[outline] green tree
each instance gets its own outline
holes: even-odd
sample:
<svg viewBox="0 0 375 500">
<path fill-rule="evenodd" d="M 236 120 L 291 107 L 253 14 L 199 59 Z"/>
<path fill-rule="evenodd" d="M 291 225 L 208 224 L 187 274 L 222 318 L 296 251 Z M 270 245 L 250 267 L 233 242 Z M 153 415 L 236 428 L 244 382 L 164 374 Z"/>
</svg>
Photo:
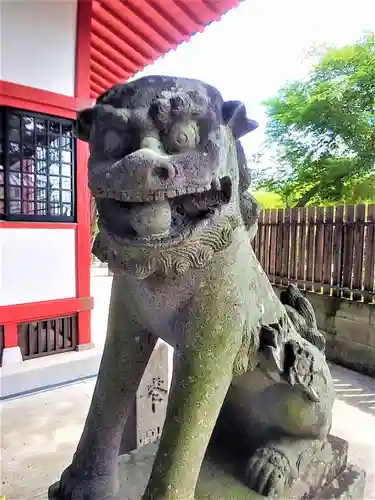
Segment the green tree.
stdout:
<svg viewBox="0 0 375 500">
<path fill-rule="evenodd" d="M 326 48 L 322 51 L 314 53 L 319 55 L 318 63 L 314 66 L 306 79 L 289 83 L 278 91 L 277 95 L 265 102 L 269 119 L 266 131 L 268 144 L 277 150 L 277 160 L 283 175 L 275 178 L 273 174 L 263 182 L 263 186 L 280 194 L 287 205 L 303 206 L 307 204 L 336 203 L 340 202 L 357 203 L 375 199 L 375 33 L 363 35 L 357 43 L 339 48 Z M 290 168 L 288 176 L 283 174 L 288 171 L 286 167 Z"/>
</svg>

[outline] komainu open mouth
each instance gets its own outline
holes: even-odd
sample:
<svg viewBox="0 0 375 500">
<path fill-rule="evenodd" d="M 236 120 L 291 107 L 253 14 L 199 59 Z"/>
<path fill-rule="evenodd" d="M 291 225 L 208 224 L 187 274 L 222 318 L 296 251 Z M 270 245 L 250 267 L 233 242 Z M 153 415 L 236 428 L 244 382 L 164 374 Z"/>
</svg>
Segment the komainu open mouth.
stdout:
<svg viewBox="0 0 375 500">
<path fill-rule="evenodd" d="M 171 190 L 154 193 L 148 193 L 141 198 L 146 201 L 136 202 L 121 201 L 113 198 L 97 199 L 98 210 L 101 222 L 109 233 L 112 233 L 118 237 L 131 240 L 135 243 L 147 243 L 169 241 L 180 238 L 188 232 L 197 231 L 213 222 L 221 213 L 224 207 L 228 205 L 231 199 L 232 191 L 232 184 L 229 177 L 224 177 L 220 179 L 215 178 L 207 188 L 197 189 L 191 193 L 177 195 L 171 196 Z M 153 197 L 153 201 L 148 201 Z"/>
</svg>

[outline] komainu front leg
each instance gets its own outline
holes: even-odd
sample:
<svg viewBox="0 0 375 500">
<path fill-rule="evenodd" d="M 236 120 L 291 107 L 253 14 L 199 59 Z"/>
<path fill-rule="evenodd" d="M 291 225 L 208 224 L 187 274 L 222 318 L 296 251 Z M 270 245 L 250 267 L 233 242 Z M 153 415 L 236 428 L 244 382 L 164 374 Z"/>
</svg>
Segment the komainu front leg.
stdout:
<svg viewBox="0 0 375 500">
<path fill-rule="evenodd" d="M 232 379 L 234 362 L 240 346 L 242 337 L 241 320 L 236 313 L 234 306 L 227 299 L 228 311 L 223 312 L 211 305 L 210 309 L 205 308 L 205 304 L 200 304 L 202 317 L 197 327 L 189 330 L 186 343 L 183 347 L 181 363 L 172 387 L 165 424 L 152 472 L 143 500 L 193 500 L 196 485 L 202 462 L 217 418 Z M 218 307 L 225 303 L 218 300 Z"/>
<path fill-rule="evenodd" d="M 72 461 L 57 483 L 50 487 L 48 494 L 50 500 L 114 500 L 117 491 L 118 455 L 124 425 L 143 374 L 157 339 L 142 329 L 133 318 L 131 312 L 131 296 L 127 294 L 121 277 L 115 276 L 112 289 L 107 338 L 96 385 L 83 433 Z"/>
</svg>

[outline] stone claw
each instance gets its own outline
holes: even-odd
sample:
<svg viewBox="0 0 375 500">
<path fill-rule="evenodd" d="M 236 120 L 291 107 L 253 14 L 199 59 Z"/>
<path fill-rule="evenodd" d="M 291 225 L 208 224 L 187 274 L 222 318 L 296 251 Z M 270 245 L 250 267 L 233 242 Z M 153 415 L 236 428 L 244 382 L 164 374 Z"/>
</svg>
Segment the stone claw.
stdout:
<svg viewBox="0 0 375 500">
<path fill-rule="evenodd" d="M 247 463 L 245 475 L 245 482 L 249 488 L 258 493 L 265 496 L 282 495 L 286 486 L 292 478 L 292 470 L 288 459 L 280 452 L 272 448 L 262 447 L 257 450 Z"/>
</svg>

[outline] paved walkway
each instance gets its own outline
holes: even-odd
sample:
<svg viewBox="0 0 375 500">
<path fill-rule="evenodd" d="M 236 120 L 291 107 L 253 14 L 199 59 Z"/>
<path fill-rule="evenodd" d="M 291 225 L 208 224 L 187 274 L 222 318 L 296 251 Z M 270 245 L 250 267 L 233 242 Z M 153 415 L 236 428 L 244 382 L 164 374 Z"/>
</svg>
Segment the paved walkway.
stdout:
<svg viewBox="0 0 375 500">
<path fill-rule="evenodd" d="M 38 499 L 45 500 L 45 492 L 49 485 L 56 480 L 63 469 L 70 461 L 81 433 L 95 382 L 90 380 L 65 387 L 1 403 L 1 475 L 0 494 L 5 495 L 7 500 Z M 337 395 L 337 399 L 335 403 L 332 433 L 349 441 L 349 459 L 367 471 L 367 479 L 365 500 L 375 499 L 375 485 L 374 481 L 375 461 L 375 380 L 337 366 L 333 364 L 332 369 Z M 98 347 L 103 344 L 108 308 L 111 278 L 107 277 L 104 270 L 97 271 L 91 285 L 96 305 L 93 315 L 93 329 L 94 341 Z"/>
</svg>

